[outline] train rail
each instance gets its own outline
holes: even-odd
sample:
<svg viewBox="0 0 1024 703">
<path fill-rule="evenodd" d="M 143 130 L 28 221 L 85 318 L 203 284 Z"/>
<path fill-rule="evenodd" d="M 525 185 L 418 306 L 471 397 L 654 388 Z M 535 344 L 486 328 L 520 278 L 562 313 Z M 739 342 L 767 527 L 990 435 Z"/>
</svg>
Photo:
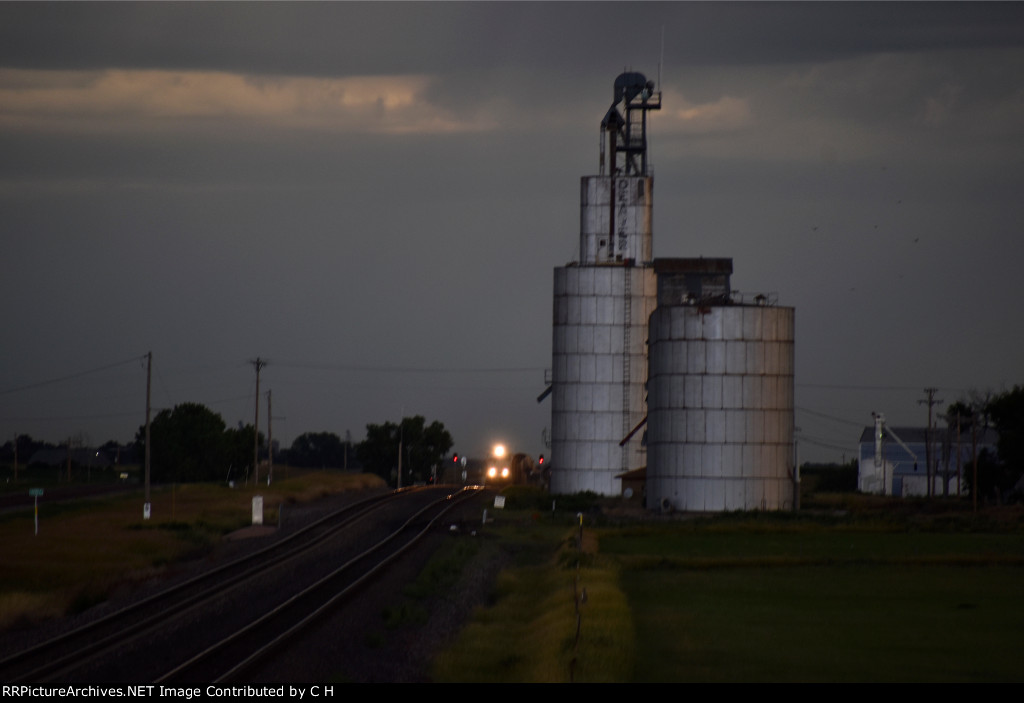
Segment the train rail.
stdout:
<svg viewBox="0 0 1024 703">
<path fill-rule="evenodd" d="M 223 683 L 238 681 L 249 670 L 307 627 L 317 622 L 323 614 L 390 565 L 428 533 L 440 519 L 462 502 L 474 496 L 480 489 L 465 489 L 457 495 L 431 503 L 406 520 L 399 528 L 249 625 L 231 634 L 158 679 L 157 683 L 209 681 Z"/>
<path fill-rule="evenodd" d="M 441 516 L 477 493 L 466 488 L 454 495 L 432 488 L 380 495 L 340 509 L 261 550 L 218 567 L 76 629 L 0 661 L 0 678 L 9 683 L 63 680 L 220 681 L 239 676 L 247 665 L 286 639 L 380 570 L 427 533 Z M 345 558 L 343 565 L 302 579 L 313 584 L 288 591 L 280 585 L 291 583 L 293 573 L 310 572 L 310 565 L 327 566 L 341 543 L 350 544 L 373 544 Z M 241 614 L 238 602 L 262 588 L 261 600 Z M 389 531 L 383 538 L 365 531 L 377 521 Z M 142 650 L 158 652 L 136 666 Z M 251 584 L 272 579 L 275 585 L 258 587 Z M 406 520 L 410 503 L 415 503 L 416 513 Z M 162 634 L 175 627 L 186 634 Z"/>
</svg>

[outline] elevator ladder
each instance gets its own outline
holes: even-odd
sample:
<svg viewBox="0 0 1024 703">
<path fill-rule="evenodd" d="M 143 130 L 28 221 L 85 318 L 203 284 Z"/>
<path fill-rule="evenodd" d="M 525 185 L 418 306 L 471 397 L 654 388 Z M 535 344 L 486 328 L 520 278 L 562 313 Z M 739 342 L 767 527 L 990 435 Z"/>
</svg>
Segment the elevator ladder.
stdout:
<svg viewBox="0 0 1024 703">
<path fill-rule="evenodd" d="M 633 268 L 627 264 L 624 271 L 625 275 L 624 282 L 623 351 L 622 388 L 622 436 L 626 437 L 632 428 L 630 412 L 631 356 L 632 293 L 631 289 L 632 275 Z M 629 471 L 629 442 L 622 447 L 622 472 Z"/>
</svg>

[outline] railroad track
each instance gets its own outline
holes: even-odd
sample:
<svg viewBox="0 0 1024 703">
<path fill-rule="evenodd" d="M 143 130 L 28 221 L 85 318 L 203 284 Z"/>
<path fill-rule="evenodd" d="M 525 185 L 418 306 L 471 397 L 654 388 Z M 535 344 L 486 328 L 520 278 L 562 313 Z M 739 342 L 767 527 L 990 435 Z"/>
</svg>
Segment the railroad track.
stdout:
<svg viewBox="0 0 1024 703">
<path fill-rule="evenodd" d="M 0 677 L 5 683 L 61 681 L 86 679 L 171 682 L 236 680 L 252 662 L 268 653 L 366 581 L 427 533 L 441 516 L 477 493 L 466 489 L 454 494 L 435 488 L 380 495 L 339 510 L 253 554 L 237 559 L 65 634 L 0 661 Z M 238 606 L 253 591 L 262 593 L 248 611 Z M 340 567 L 328 568 L 338 553 L 346 555 Z M 164 632 L 177 628 L 183 633 L 169 636 Z M 348 551 L 337 550 L 342 543 Z"/>
</svg>

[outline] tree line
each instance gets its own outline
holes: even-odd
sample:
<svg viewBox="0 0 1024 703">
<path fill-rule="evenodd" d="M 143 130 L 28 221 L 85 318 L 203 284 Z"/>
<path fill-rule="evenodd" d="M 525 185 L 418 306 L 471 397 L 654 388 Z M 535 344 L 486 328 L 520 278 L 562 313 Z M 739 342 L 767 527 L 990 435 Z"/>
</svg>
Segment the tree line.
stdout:
<svg viewBox="0 0 1024 703">
<path fill-rule="evenodd" d="M 275 462 L 310 468 L 358 469 L 374 473 L 396 486 L 398 466 L 402 469 L 402 485 L 429 481 L 453 448 L 453 439 L 440 421 L 428 422 L 420 415 L 367 426 L 366 438 L 355 445 L 330 432 L 307 432 L 296 437 L 289 448 L 275 456 Z M 219 414 L 198 403 L 186 403 L 159 412 L 151 422 L 151 479 L 156 482 L 182 482 L 242 480 L 252 472 L 255 433 L 252 424 L 230 428 Z M 959 425 L 961 440 L 969 443 L 972 431 L 993 428 L 998 434 L 997 452 L 982 452 L 978 459 L 978 496 L 986 500 L 1024 499 L 1020 486 L 1024 485 L 1024 387 L 1015 386 L 1012 390 L 982 398 L 956 402 L 948 406 L 945 419 L 951 432 Z M 13 465 L 16 450 L 19 464 L 25 467 L 36 450 L 60 446 L 34 440 L 26 434 L 0 446 L 0 464 Z M 145 449 L 145 428 L 140 426 L 131 452 L 111 441 L 101 447 L 130 454 L 136 462 L 142 463 Z M 262 448 L 266 441 L 261 432 L 257 441 Z M 967 483 L 973 483 L 973 472 L 966 472 Z M 122 454 L 121 464 L 132 461 Z"/>
<path fill-rule="evenodd" d="M 243 480 L 251 471 L 253 462 L 253 451 L 257 438 L 252 424 L 230 429 L 219 414 L 198 403 L 183 403 L 171 409 L 163 409 L 150 421 L 151 461 L 151 480 L 157 483 Z M 141 426 L 136 435 L 139 458 L 145 456 L 145 426 Z M 258 437 L 259 446 L 263 445 L 264 437 L 261 432 Z"/>
<path fill-rule="evenodd" d="M 367 424 L 367 438 L 355 445 L 330 432 L 307 432 L 296 437 L 289 448 L 280 452 L 275 461 L 298 467 L 366 470 L 379 475 L 392 486 L 398 482 L 398 466 L 402 468 L 402 485 L 430 481 L 453 445 L 452 437 L 441 422 L 435 421 L 428 424 L 424 416 L 405 417 L 399 423 Z M 161 411 L 150 422 L 151 462 L 151 480 L 155 482 L 187 482 L 243 480 L 252 473 L 253 453 L 255 439 L 253 426 L 228 427 L 220 415 L 200 404 L 186 403 Z M 136 435 L 137 456 L 143 457 L 145 450 L 145 427 L 141 426 Z M 265 437 L 260 433 L 258 439 L 259 446 L 264 447 Z"/>
<path fill-rule="evenodd" d="M 985 397 L 976 396 L 971 400 L 961 400 L 947 407 L 946 418 L 947 425 L 952 432 L 959 428 L 961 442 L 970 443 L 973 434 L 992 428 L 998 434 L 996 452 L 982 451 L 977 460 L 977 494 L 980 499 L 1001 502 L 1005 500 L 1024 500 L 1024 387 L 1014 386 L 1012 390 Z M 973 471 L 966 474 L 966 481 L 973 491 Z"/>
</svg>

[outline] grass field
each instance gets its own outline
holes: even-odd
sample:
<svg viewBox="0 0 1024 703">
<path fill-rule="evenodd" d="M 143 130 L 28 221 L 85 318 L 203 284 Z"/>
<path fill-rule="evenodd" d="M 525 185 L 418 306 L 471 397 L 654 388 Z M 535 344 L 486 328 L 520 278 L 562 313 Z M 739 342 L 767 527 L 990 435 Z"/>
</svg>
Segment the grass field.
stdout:
<svg viewBox="0 0 1024 703">
<path fill-rule="evenodd" d="M 646 571 L 626 571 L 622 584 L 632 606 L 638 641 L 634 681 L 993 681 L 1021 679 L 1020 635 L 1023 631 L 1021 569 L 1017 567 L 858 565 Z"/>
<path fill-rule="evenodd" d="M 0 629 L 76 612 L 105 598 L 116 585 L 147 579 L 174 561 L 208 548 L 226 532 L 251 524 L 251 500 L 254 490 L 210 484 L 190 484 L 155 488 L 151 494 L 152 520 L 142 521 L 142 492 L 57 504 L 40 501 L 39 535 L 34 534 L 32 508 L 0 515 L 0 539 L 3 567 L 0 571 Z M 258 489 L 264 497 L 264 522 L 275 525 L 282 505 L 287 517 L 287 506 L 340 491 L 383 485 L 377 477 L 329 471 L 305 472 L 292 469 L 289 478 Z"/>
<path fill-rule="evenodd" d="M 441 682 L 563 682 L 568 681 L 613 682 L 627 680 L 634 656 L 631 650 L 635 642 L 629 608 L 615 571 L 578 560 L 575 548 L 568 548 L 566 524 L 530 512 L 510 511 L 496 515 L 494 523 L 484 533 L 482 551 L 505 549 L 514 563 L 500 574 L 492 595 L 493 605 L 476 613 L 473 621 L 461 633 L 456 644 L 436 658 L 432 678 Z M 577 602 L 586 588 L 586 637 L 577 641 Z"/>
<path fill-rule="evenodd" d="M 531 532 L 563 547 L 558 552 L 534 550 L 535 562 L 507 571 L 495 594 L 495 602 L 438 662 L 436 680 L 657 682 L 664 681 L 1016 681 L 1022 678 L 1019 638 L 1024 631 L 1024 511 L 1005 509 L 974 515 L 955 503 L 915 505 L 868 501 L 852 511 L 806 515 L 738 513 L 706 518 L 611 526 L 591 514 L 581 555 L 569 543 L 571 516 L 551 517 L 516 510 L 498 516 L 495 529 L 510 544 L 524 543 Z M 588 587 L 588 602 L 580 606 L 580 642 L 575 642 L 575 592 Z"/>
<path fill-rule="evenodd" d="M 1024 537 L 1020 533 L 990 534 L 863 532 L 806 526 L 799 532 L 748 531 L 662 530 L 642 535 L 608 534 L 601 548 L 617 556 L 622 566 L 622 584 L 632 608 L 638 639 L 635 681 L 975 681 L 1020 680 L 1019 638 L 1024 629 Z"/>
<path fill-rule="evenodd" d="M 444 554 L 422 573 L 416 588 L 443 589 L 475 558 L 500 558 L 508 565 L 496 582 L 487 607 L 480 609 L 450 648 L 437 656 L 432 676 L 437 681 L 530 682 L 783 681 L 1019 681 L 1022 677 L 1020 638 L 1024 631 L 1024 511 L 1017 506 L 974 513 L 958 502 L 891 500 L 853 495 L 820 495 L 803 514 L 735 513 L 709 517 L 612 519 L 616 502 L 583 497 L 561 498 L 557 514 L 550 511 L 550 498 L 511 491 L 507 509 L 490 511 L 494 519 L 467 554 Z M 142 522 L 140 494 L 61 505 L 41 503 L 40 536 L 33 536 L 31 510 L 0 515 L 0 628 L 73 612 L 93 604 L 119 585 L 148 578 L 176 560 L 206 549 L 225 533 L 249 523 L 251 491 L 212 485 L 165 487 L 153 493 L 153 520 Z M 279 507 L 288 505 L 372 482 L 376 479 L 331 472 L 294 473 L 263 491 L 267 523 L 277 522 Z M 397 603 L 394 618 L 401 621 L 417 615 Z"/>
</svg>

